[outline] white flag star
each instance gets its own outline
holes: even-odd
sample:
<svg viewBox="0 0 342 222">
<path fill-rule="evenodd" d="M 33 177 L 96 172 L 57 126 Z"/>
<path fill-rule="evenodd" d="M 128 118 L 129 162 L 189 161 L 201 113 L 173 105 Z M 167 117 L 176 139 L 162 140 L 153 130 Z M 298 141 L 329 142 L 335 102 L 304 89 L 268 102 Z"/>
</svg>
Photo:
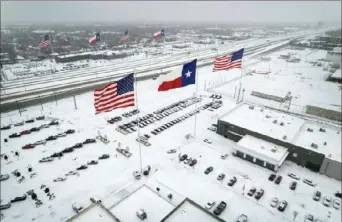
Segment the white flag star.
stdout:
<svg viewBox="0 0 342 222">
<path fill-rule="evenodd" d="M 185 73 L 185 74 L 187 78 L 190 77 L 192 72 L 191 73 L 189 69 L 187 73 Z"/>
</svg>

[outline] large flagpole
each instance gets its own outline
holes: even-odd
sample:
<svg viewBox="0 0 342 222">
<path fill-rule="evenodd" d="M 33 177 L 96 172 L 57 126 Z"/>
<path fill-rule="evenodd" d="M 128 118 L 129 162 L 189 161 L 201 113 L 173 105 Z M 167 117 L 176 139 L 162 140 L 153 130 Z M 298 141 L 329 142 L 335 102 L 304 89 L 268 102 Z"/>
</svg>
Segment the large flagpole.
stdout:
<svg viewBox="0 0 342 222">
<path fill-rule="evenodd" d="M 197 65 L 197 61 L 196 64 L 196 71 L 195 76 L 196 74 L 195 78 L 196 84 L 196 98 L 198 98 L 198 74 Z M 197 118 L 197 114 L 195 111 L 195 116 L 194 131 L 194 139 L 196 138 L 196 134 Z M 196 102 L 195 110 L 196 109 L 197 111 L 198 106 L 198 102 Z"/>
<path fill-rule="evenodd" d="M 239 84 L 239 89 L 238 93 L 237 100 L 236 104 L 238 104 L 240 99 L 240 96 L 242 88 L 242 84 L 243 70 L 244 60 L 244 56 L 242 56 L 241 67 L 240 79 Z M 245 50 L 245 47 L 244 48 Z"/>
<path fill-rule="evenodd" d="M 138 97 L 137 88 L 138 90 L 137 85 L 137 78 L 136 73 L 134 68 L 133 75 L 134 73 L 134 79 L 135 87 L 134 92 L 135 90 L 135 99 L 136 109 L 138 110 L 137 117 L 138 120 L 137 125 L 138 138 L 140 139 L 140 129 L 139 124 L 140 126 L 140 120 L 139 115 L 140 111 L 138 105 Z M 142 143 L 138 142 L 139 150 L 140 166 L 140 171 L 142 174 L 142 163 L 141 148 L 141 144 Z"/>
</svg>

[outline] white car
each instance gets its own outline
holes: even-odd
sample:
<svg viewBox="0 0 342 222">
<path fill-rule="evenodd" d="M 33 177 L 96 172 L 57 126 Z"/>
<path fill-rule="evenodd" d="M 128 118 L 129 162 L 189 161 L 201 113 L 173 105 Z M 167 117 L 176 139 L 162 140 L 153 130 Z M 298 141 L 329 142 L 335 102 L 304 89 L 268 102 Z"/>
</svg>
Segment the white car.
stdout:
<svg viewBox="0 0 342 222">
<path fill-rule="evenodd" d="M 227 158 L 229 155 L 227 154 L 223 154 L 225 155 L 221 155 L 221 159 L 223 159 L 223 160 Z"/>
<path fill-rule="evenodd" d="M 166 152 L 169 154 L 176 153 L 178 151 L 175 149 L 171 149 Z"/>
<path fill-rule="evenodd" d="M 64 133 L 60 133 L 55 136 L 59 137 L 64 137 L 68 134 Z"/>
<path fill-rule="evenodd" d="M 248 220 L 248 219 L 247 215 L 243 214 L 242 214 L 237 218 L 236 222 L 247 222 Z"/>
<path fill-rule="evenodd" d="M 216 127 L 209 127 L 208 130 L 215 132 L 216 132 Z"/>
<path fill-rule="evenodd" d="M 138 171 L 134 171 L 133 174 L 134 178 L 138 180 L 141 179 L 141 173 Z"/>
<path fill-rule="evenodd" d="M 313 215 L 309 214 L 308 213 L 305 217 L 304 222 L 313 222 L 314 220 L 314 219 Z"/>
<path fill-rule="evenodd" d="M 83 209 L 83 207 L 78 203 L 76 202 L 72 204 L 72 208 L 76 213 L 80 213 Z"/>
<path fill-rule="evenodd" d="M 209 144 L 213 144 L 212 143 L 210 140 L 206 139 L 205 138 L 204 142 Z"/>
<path fill-rule="evenodd" d="M 338 210 L 340 209 L 340 207 L 341 201 L 338 199 L 334 199 L 333 203 L 333 207 Z"/>
<path fill-rule="evenodd" d="M 277 197 L 276 197 L 272 198 L 272 199 L 270 203 L 270 206 L 274 208 L 275 207 L 276 207 L 279 201 Z"/>
<path fill-rule="evenodd" d="M 323 200 L 323 205 L 328 206 L 326 207 L 330 207 L 332 200 L 332 198 L 327 196 L 325 196 Z"/>
<path fill-rule="evenodd" d="M 294 179 L 298 180 L 301 178 L 299 177 L 295 174 L 290 172 L 289 174 L 288 172 L 288 176 Z"/>
<path fill-rule="evenodd" d="M 210 201 L 212 202 L 208 202 L 205 207 L 208 211 L 209 210 L 214 206 L 215 206 L 216 202 L 214 201 Z"/>
<path fill-rule="evenodd" d="M 42 140 L 35 142 L 34 145 L 45 145 L 46 144 L 46 140 Z"/>
</svg>

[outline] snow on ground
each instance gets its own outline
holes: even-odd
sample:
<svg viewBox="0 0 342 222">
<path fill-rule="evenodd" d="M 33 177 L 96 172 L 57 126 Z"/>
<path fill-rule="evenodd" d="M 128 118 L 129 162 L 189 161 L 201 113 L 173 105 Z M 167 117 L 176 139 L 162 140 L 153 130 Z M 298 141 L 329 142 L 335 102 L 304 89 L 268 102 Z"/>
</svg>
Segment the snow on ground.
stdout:
<svg viewBox="0 0 342 222">
<path fill-rule="evenodd" d="M 40 215 L 35 221 L 64 221 L 76 214 L 70 206 L 76 201 L 85 207 L 90 205 L 89 197 L 98 195 L 103 201 L 105 206 L 109 208 L 132 192 L 138 187 L 145 184 L 154 190 L 157 186 L 161 188 L 163 200 L 170 191 L 174 196 L 174 200 L 171 204 L 175 206 L 187 197 L 203 206 L 209 201 L 226 201 L 228 205 L 220 217 L 227 221 L 233 221 L 242 213 L 246 214 L 251 222 L 292 221 L 294 210 L 300 213 L 294 221 L 302 221 L 307 213 L 332 221 L 341 221 L 341 212 L 331 207 L 327 208 L 320 202 L 312 201 L 312 195 L 316 189 L 321 191 L 323 196 L 327 195 L 332 197 L 335 192 L 341 190 L 341 182 L 313 172 L 287 161 L 283 165 L 278 174 L 283 175 L 283 180 L 279 186 L 267 180 L 271 172 L 265 169 L 231 155 L 235 143 L 207 129 L 212 124 L 216 123 L 219 117 L 236 107 L 236 101 L 223 93 L 223 106 L 215 111 L 203 110 L 196 116 L 196 137 L 194 141 L 185 139 L 184 136 L 189 133 L 194 135 L 195 116 L 189 118 L 156 136 L 150 134 L 152 130 L 210 101 L 208 97 L 209 93 L 203 91 L 205 81 L 219 82 L 227 75 L 226 79 L 232 79 L 240 75 L 240 70 L 218 73 L 211 73 L 212 67 L 199 68 L 199 93 L 203 99 L 200 104 L 191 106 L 179 112 L 175 113 L 140 130 L 141 134 L 151 135 L 150 147 L 141 146 L 142 166 L 151 165 L 153 174 L 138 181 L 133 178 L 132 172 L 140 168 L 139 157 L 139 146 L 136 141 L 137 133 L 123 135 L 115 130 L 117 124 L 111 125 L 107 124 L 106 119 L 119 115 L 134 108 L 121 109 L 95 116 L 92 91 L 76 97 L 78 110 L 74 110 L 73 98 L 58 100 L 58 106 L 53 102 L 44 105 L 44 111 L 39 106 L 28 108 L 21 118 L 16 112 L 6 113 L 7 117 L 2 119 L 2 124 L 12 122 L 14 123 L 43 114 L 48 117 L 60 119 L 61 124 L 17 138 L 11 139 L 6 143 L 1 141 L 1 153 L 7 153 L 12 163 L 6 165 L 3 159 L 1 163 L 1 174 L 10 174 L 10 179 L 1 182 L 1 199 L 3 204 L 31 189 L 35 190 L 38 196 L 44 203 L 40 208 L 35 208 L 30 198 L 25 201 L 12 204 L 11 208 L 2 211 L 5 217 L 2 221 L 20 221 L 27 222 Z M 147 80 L 138 83 L 138 105 L 142 116 L 172 103 L 192 96 L 196 90 L 195 85 L 166 92 L 157 92 L 157 81 Z M 155 209 L 152 218 L 160 218 L 162 212 L 172 211 L 172 207 L 162 201 L 156 195 L 145 191 L 139 196 L 131 196 L 138 201 L 127 200 L 129 207 L 125 208 L 125 202 L 113 207 L 112 212 L 128 221 L 132 221 L 137 208 Z M 108 137 L 110 143 L 106 145 L 98 141 L 94 144 L 89 144 L 49 163 L 37 163 L 41 158 L 90 138 L 96 137 L 99 130 Z M 69 176 L 65 182 L 52 182 L 56 178 L 105 153 L 111 154 L 109 159 L 99 161 L 98 165 L 91 166 L 86 170 L 80 171 L 80 176 Z M 70 128 L 75 129 L 77 133 L 66 136 L 29 150 L 21 150 L 22 146 Z M 293 191 L 288 188 L 292 179 L 287 176 L 287 172 L 294 172 L 299 176 L 311 179 L 318 184 L 315 188 L 299 182 L 297 190 Z M 269 200 L 275 196 L 290 203 L 283 214 L 269 205 Z M 7 131 L 1 131 L 1 137 L 48 122 L 47 120 L 12 128 Z M 198 162 L 193 168 L 179 162 L 177 157 L 179 152 L 196 158 Z M 265 189 L 265 195 L 258 201 L 245 194 L 252 186 Z M 115 151 L 119 141 L 122 147 L 128 146 L 133 154 L 131 158 L 126 158 Z M 16 168 L 28 179 L 19 185 L 11 173 Z M 54 200 L 49 200 L 40 188 L 43 183 L 57 196 Z M 26 168 L 30 163 L 39 175 L 30 179 Z M 233 176 L 237 176 L 238 182 L 232 187 L 228 187 L 227 182 Z M 23 158 L 16 161 L 11 151 L 19 150 Z M 223 182 L 218 182 L 215 177 L 222 172 L 227 175 Z M 203 172 L 209 166 L 214 166 L 214 171 L 207 176 Z M 177 149 L 178 153 L 169 155 L 166 151 L 172 148 Z M 309 88 L 302 94 L 314 92 L 316 88 Z M 230 155 L 225 161 L 220 156 L 226 153 Z M 213 144 L 207 144 L 202 141 L 207 138 L 211 140 Z M 224 89 L 231 90 L 235 88 L 225 84 Z M 136 118 L 133 116 L 121 121 L 127 122 Z M 264 78 L 262 77 L 254 82 L 261 82 Z M 314 75 L 322 76 L 318 71 Z M 247 92 L 244 98 L 249 98 Z M 324 93 L 318 90 L 317 94 Z M 160 210 L 161 205 L 165 206 Z M 284 85 L 289 83 L 277 84 Z"/>
<path fill-rule="evenodd" d="M 296 50 L 285 49 L 269 55 L 272 59 L 270 63 L 263 62 L 253 65 L 248 66 L 248 70 L 252 70 L 265 69 L 268 65 L 270 66 L 271 74 L 267 75 L 262 75 L 254 74 L 245 76 L 242 80 L 242 86 L 245 90 L 244 95 L 244 101 L 246 101 L 270 106 L 276 108 L 288 109 L 288 101 L 285 105 L 275 101 L 259 98 L 251 95 L 251 92 L 256 88 L 268 87 L 268 91 L 276 90 L 289 91 L 293 97 L 291 104 L 290 111 L 305 114 L 305 105 L 315 105 L 319 104 L 322 107 L 338 111 L 341 111 L 341 92 L 338 84 L 325 81 L 328 77 L 330 75 L 328 71 L 323 71 L 323 66 L 312 66 L 312 64 L 305 62 L 306 60 L 325 58 L 326 51 L 320 50 L 313 51 L 308 49 L 302 51 Z M 235 87 L 239 86 L 239 82 L 234 79 L 233 74 L 225 84 L 217 84 L 217 87 L 212 88 L 211 91 L 216 93 L 220 93 L 230 97 L 234 97 Z M 290 63 L 278 58 L 279 55 L 289 53 L 293 53 L 302 60 L 298 63 Z"/>
<path fill-rule="evenodd" d="M 77 218 L 74 219 L 74 222 L 87 222 L 91 221 L 102 222 L 113 222 L 113 219 L 104 209 L 97 205 L 95 205 L 95 206 L 88 210 L 86 214 L 82 214 Z"/>
</svg>

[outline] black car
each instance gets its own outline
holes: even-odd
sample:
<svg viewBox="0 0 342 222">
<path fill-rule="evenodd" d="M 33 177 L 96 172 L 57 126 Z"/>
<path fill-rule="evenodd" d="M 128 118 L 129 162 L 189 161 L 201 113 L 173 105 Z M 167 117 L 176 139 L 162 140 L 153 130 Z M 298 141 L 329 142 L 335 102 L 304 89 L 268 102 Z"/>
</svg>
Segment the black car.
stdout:
<svg viewBox="0 0 342 222">
<path fill-rule="evenodd" d="M 151 131 L 151 134 L 156 135 L 157 135 L 157 132 L 153 131 Z"/>
<path fill-rule="evenodd" d="M 4 210 L 10 208 L 11 206 L 11 202 L 9 202 L 9 203 L 1 205 L 0 206 L 0 210 Z"/>
<path fill-rule="evenodd" d="M 0 181 L 4 181 L 8 179 L 9 179 L 9 175 L 7 174 L 2 174 L 4 175 L 0 175 Z"/>
<path fill-rule="evenodd" d="M 64 156 L 63 155 L 63 153 L 61 152 L 57 152 L 59 153 L 55 153 L 50 156 L 51 157 L 56 158 Z"/>
<path fill-rule="evenodd" d="M 228 181 L 228 186 L 232 186 L 237 182 L 237 178 L 234 176 L 235 177 L 231 178 L 229 182 Z"/>
<path fill-rule="evenodd" d="M 40 116 L 35 119 L 37 120 L 44 120 L 45 118 L 45 116 Z"/>
<path fill-rule="evenodd" d="M 204 172 L 204 173 L 208 175 L 209 173 L 213 171 L 213 167 L 211 166 L 207 168 Z"/>
<path fill-rule="evenodd" d="M 219 215 L 224 211 L 227 205 L 224 201 L 221 201 L 220 203 L 213 212 L 214 212 L 214 214 L 218 216 Z"/>
<path fill-rule="evenodd" d="M 46 140 L 49 141 L 58 139 L 57 138 L 57 136 L 49 136 Z"/>
<path fill-rule="evenodd" d="M 1 130 L 7 130 L 11 128 L 11 125 L 9 125 L 1 127 Z"/>
<path fill-rule="evenodd" d="M 19 137 L 22 135 L 19 133 L 14 133 L 10 135 L 9 134 L 9 138 L 14 138 Z"/>
<path fill-rule="evenodd" d="M 23 196 L 17 197 L 15 197 L 12 201 L 11 199 L 11 203 L 13 203 L 26 200 L 27 197 L 25 193 Z"/>
<path fill-rule="evenodd" d="M 286 209 L 288 203 L 286 203 L 288 202 L 284 200 L 282 201 L 281 201 L 278 207 L 278 210 L 282 212 Z"/>
<path fill-rule="evenodd" d="M 82 148 L 83 146 L 83 144 L 81 143 L 76 143 L 76 144 L 71 147 L 74 148 Z"/>
<path fill-rule="evenodd" d="M 94 139 L 87 139 L 82 143 L 85 144 L 94 143 L 97 141 Z"/>
<path fill-rule="evenodd" d="M 263 196 L 264 192 L 264 191 L 265 190 L 261 189 L 260 190 L 256 192 L 255 196 L 254 196 L 256 200 L 258 200 Z"/>
<path fill-rule="evenodd" d="M 26 120 L 25 123 L 32 123 L 36 120 L 33 119 L 29 119 L 31 120 Z"/>
<path fill-rule="evenodd" d="M 197 161 L 198 160 L 194 159 L 189 163 L 189 166 L 193 166 L 196 165 Z"/>
<path fill-rule="evenodd" d="M 92 160 L 88 162 L 87 165 L 94 165 L 98 164 L 98 161 L 96 160 Z"/>
<path fill-rule="evenodd" d="M 31 128 L 29 131 L 34 132 L 41 130 L 40 129 L 36 127 Z"/>
<path fill-rule="evenodd" d="M 186 154 L 185 154 L 181 156 L 180 161 L 183 161 L 187 159 L 188 155 Z"/>
<path fill-rule="evenodd" d="M 275 183 L 276 184 L 280 184 L 281 180 L 282 180 L 282 176 L 280 175 L 276 178 Z"/>
<path fill-rule="evenodd" d="M 273 181 L 275 179 L 276 175 L 277 174 L 271 174 L 268 179 L 269 181 Z"/>
<path fill-rule="evenodd" d="M 295 190 L 297 185 L 297 183 L 298 182 L 294 181 L 290 184 L 290 189 L 293 190 Z"/>
<path fill-rule="evenodd" d="M 58 125 L 60 123 L 56 120 L 54 120 L 52 121 L 47 125 Z"/>
<path fill-rule="evenodd" d="M 74 151 L 73 148 L 64 148 L 66 149 L 62 150 L 62 153 L 69 153 Z"/>
<path fill-rule="evenodd" d="M 252 187 L 247 194 L 249 195 L 247 196 L 253 196 L 256 191 L 256 188 Z"/>
<path fill-rule="evenodd" d="M 88 168 L 87 165 L 82 165 L 79 167 L 75 169 L 77 170 L 83 170 Z"/>
<path fill-rule="evenodd" d="M 71 134 L 75 133 L 75 130 L 71 129 L 67 129 L 69 130 L 65 131 L 66 134 Z"/>
<path fill-rule="evenodd" d="M 105 154 L 101 155 L 98 159 L 108 159 L 110 157 L 109 154 Z"/>
</svg>

